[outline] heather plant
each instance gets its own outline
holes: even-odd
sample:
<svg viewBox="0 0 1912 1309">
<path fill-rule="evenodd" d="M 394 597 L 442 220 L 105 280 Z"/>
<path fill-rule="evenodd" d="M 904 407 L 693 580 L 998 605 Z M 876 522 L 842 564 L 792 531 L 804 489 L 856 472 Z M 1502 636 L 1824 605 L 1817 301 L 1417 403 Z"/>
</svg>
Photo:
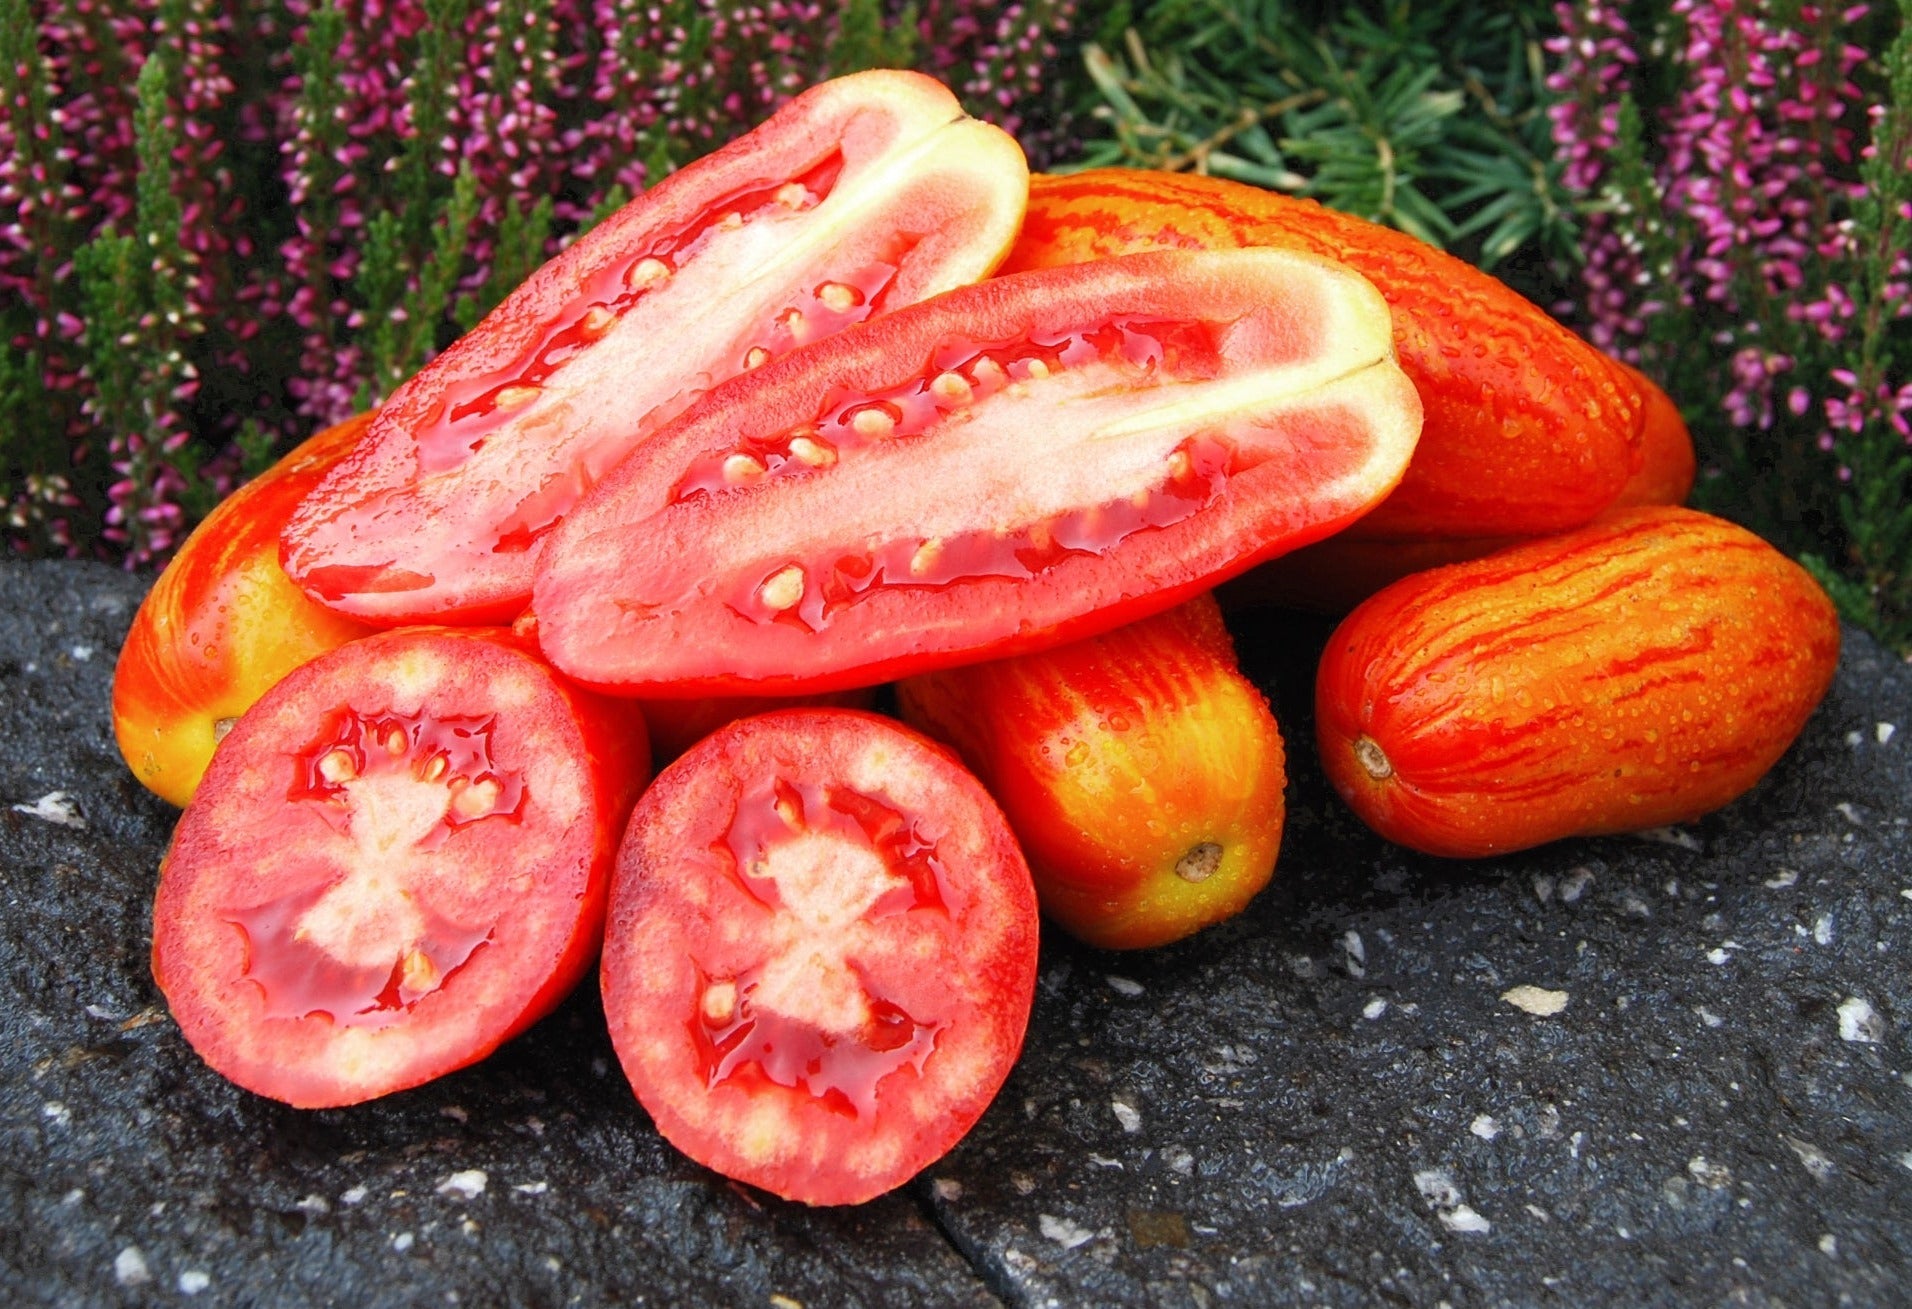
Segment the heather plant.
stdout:
<svg viewBox="0 0 1912 1309">
<path fill-rule="evenodd" d="M 1904 651 L 1912 648 L 1912 257 L 1912 0 L 1839 8 L 1778 0 L 1676 0 L 1664 5 L 1618 5 L 1606 0 L 1569 0 L 1558 5 L 1553 121 L 1567 180 L 1585 207 L 1583 290 L 1570 309 L 1591 340 L 1654 374 L 1683 407 L 1702 457 L 1701 503 L 1747 524 L 1809 562 L 1848 615 Z"/>
<path fill-rule="evenodd" d="M 1100 101 L 1093 114 L 1100 135 L 1087 142 L 1078 162 L 1207 173 L 1299 195 L 1396 227 L 1497 270 L 1524 288 L 1553 286 L 1575 260 L 1573 204 L 1565 191 L 1547 117 L 1543 42 L 1554 29 L 1544 4 L 1481 5 L 1459 0 L 1299 3 L 1294 0 L 1163 0 L 1107 21 L 1085 55 Z"/>
<path fill-rule="evenodd" d="M 943 78 L 974 111 L 1021 135 L 1038 158 L 1058 142 L 1057 67 L 1078 0 L 920 0 L 909 6 L 878 0 L 252 0 L 0 0 L 0 331 L 0 513 L 11 552 L 99 555 L 138 565 L 161 561 L 217 498 L 301 435 L 375 402 L 475 321 L 543 260 L 656 178 L 742 133 L 812 81 L 869 66 L 918 66 Z"/>
</svg>

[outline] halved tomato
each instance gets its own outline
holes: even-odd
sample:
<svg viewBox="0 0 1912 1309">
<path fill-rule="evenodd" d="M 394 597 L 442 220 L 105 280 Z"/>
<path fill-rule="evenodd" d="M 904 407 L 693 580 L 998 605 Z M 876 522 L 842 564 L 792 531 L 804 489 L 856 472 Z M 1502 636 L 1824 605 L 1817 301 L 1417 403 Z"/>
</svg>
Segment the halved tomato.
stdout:
<svg viewBox="0 0 1912 1309">
<path fill-rule="evenodd" d="M 279 532 L 295 505 L 359 442 L 371 420 L 365 413 L 316 434 L 227 498 L 196 528 L 147 593 L 122 645 L 114 675 L 112 709 L 116 739 L 124 759 L 143 786 L 182 808 L 194 792 L 220 738 L 254 701 L 288 672 L 320 654 L 375 629 L 315 604 L 287 578 L 279 563 Z"/>
<path fill-rule="evenodd" d="M 1281 251 L 1160 252 L 995 280 L 961 289 L 852 329 L 730 383 L 619 466 L 552 536 L 533 590 L 539 641 L 557 666 L 580 681 L 637 694 L 819 691 L 1059 643 L 1165 608 L 1235 571 L 1338 529 L 1387 493 L 1402 474 L 1419 431 L 1420 401 L 1392 357 L 1386 306 L 1365 279 L 1329 262 Z"/>
<path fill-rule="evenodd" d="M 1033 997 L 1039 935 L 1028 869 L 1003 817 L 982 787 L 947 752 L 890 720 L 853 710 L 802 709 L 743 719 L 715 732 L 663 771 L 633 813 L 618 859 L 602 964 L 604 1003 L 612 1040 L 636 1094 L 664 1136 L 692 1158 L 731 1177 L 808 1204 L 854 1204 L 894 1188 L 951 1149 L 987 1108 L 1019 1053 Z"/>
<path fill-rule="evenodd" d="M 302 1107 L 342 1106 L 407 1088 L 474 1062 L 551 1009 L 596 957 L 617 834 L 649 771 L 643 726 L 634 705 L 574 690 L 507 631 L 414 628 L 351 642 L 292 673 L 244 714 L 222 744 L 178 826 L 163 867 L 154 910 L 153 971 L 184 1036 L 213 1069 L 252 1091 Z"/>
<path fill-rule="evenodd" d="M 366 446 L 307 499 L 283 535 L 286 571 L 317 601 L 370 622 L 508 621 L 523 607 L 541 539 L 611 466 L 716 383 L 849 324 L 988 274 L 1013 240 L 1026 199 L 1027 166 L 1013 138 L 965 115 L 946 88 L 919 73 L 877 71 L 840 78 L 804 92 L 753 132 L 658 183 L 534 274 L 478 326 L 392 395 L 375 422 Z"/>
<path fill-rule="evenodd" d="M 896 691 L 905 720 L 955 747 L 1002 804 L 1030 863 L 1042 910 L 1084 942 L 1107 948 L 1143 948 L 1177 941 L 1240 911 L 1273 874 L 1285 817 L 1283 741 L 1266 699 L 1238 669 L 1233 645 L 1214 597 L 1206 594 L 1173 609 L 1089 639 L 1029 655 L 968 665 L 904 680 Z"/>
</svg>

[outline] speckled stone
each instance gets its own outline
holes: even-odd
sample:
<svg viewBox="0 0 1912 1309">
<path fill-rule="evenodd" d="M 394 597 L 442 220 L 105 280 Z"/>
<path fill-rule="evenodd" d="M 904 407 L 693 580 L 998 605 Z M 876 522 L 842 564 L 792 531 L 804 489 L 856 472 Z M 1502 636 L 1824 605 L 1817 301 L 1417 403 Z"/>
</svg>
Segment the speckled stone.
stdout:
<svg viewBox="0 0 1912 1309">
<path fill-rule="evenodd" d="M 1912 1267 L 1912 1075 L 1903 1017 L 1912 1014 L 1912 671 L 1852 631 L 1838 683 L 1797 747 L 1752 795 L 1705 821 L 1649 838 L 1576 841 L 1486 863 L 1435 862 L 1382 844 L 1338 805 L 1311 759 L 1307 700 L 1322 624 L 1264 613 L 1236 620 L 1246 666 L 1271 689 L 1291 745 L 1290 826 L 1275 885 L 1236 921 L 1169 950 L 1122 956 L 1049 940 L 1027 1050 L 996 1105 L 959 1149 L 904 1190 L 855 1211 L 809 1211 L 736 1187 L 682 1159 L 660 1140 L 622 1083 L 589 988 L 482 1066 L 354 1110 L 298 1112 L 234 1089 L 200 1066 L 169 1021 L 147 970 L 151 888 L 174 813 L 131 781 L 112 746 L 107 703 L 113 657 L 145 582 L 97 565 L 4 563 L 0 571 L 0 1213 L 0 1304 L 848 1304 L 1798 1304 L 1902 1302 Z"/>
</svg>

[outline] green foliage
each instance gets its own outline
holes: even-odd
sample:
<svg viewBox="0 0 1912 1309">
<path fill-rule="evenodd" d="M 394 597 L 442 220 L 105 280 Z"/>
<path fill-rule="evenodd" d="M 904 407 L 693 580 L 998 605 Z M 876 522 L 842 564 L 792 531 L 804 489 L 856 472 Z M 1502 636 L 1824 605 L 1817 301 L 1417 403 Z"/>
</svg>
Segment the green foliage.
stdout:
<svg viewBox="0 0 1912 1309">
<path fill-rule="evenodd" d="M 1300 195 L 1397 227 L 1491 267 L 1523 254 L 1561 272 L 1574 259 L 1575 222 L 1560 186 L 1543 105 L 1545 5 L 1481 6 L 1458 0 L 1416 5 L 1397 0 L 1306 6 L 1283 0 L 1170 0 L 1145 7 L 1123 37 L 1119 54 L 1099 41 L 1086 52 L 1086 67 L 1104 103 L 1096 113 L 1108 135 L 1087 144 L 1077 162 L 1209 173 Z"/>
<path fill-rule="evenodd" d="M 828 66 L 835 75 L 875 68 L 906 68 L 914 65 L 916 53 L 916 8 L 908 4 L 895 19 L 886 19 L 882 0 L 848 0 L 842 7 L 838 28 L 827 49 Z"/>
</svg>

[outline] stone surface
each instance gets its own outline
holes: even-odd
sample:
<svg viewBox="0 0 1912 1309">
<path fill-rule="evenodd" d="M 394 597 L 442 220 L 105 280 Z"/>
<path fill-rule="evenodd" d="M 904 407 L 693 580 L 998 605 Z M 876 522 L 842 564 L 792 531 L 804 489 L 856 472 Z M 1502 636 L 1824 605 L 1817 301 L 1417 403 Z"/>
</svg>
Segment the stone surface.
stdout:
<svg viewBox="0 0 1912 1309">
<path fill-rule="evenodd" d="M 726 1184 L 664 1146 L 621 1081 L 589 990 L 484 1064 L 424 1088 L 355 1109 L 303 1114 L 233 1089 L 199 1065 L 167 1017 L 147 970 L 151 886 L 174 814 L 132 782 L 113 750 L 107 706 L 113 656 L 144 582 L 95 565 L 4 564 L 0 572 L 0 1158 L 0 1302 L 10 1304 L 1059 1304 L 1883 1303 L 1901 1299 L 1912 1264 L 1912 1077 L 1904 1021 L 1912 1012 L 1912 671 L 1852 632 L 1838 683 L 1799 744 L 1754 793 L 1715 817 L 1656 837 L 1569 842 L 1499 860 L 1459 865 L 1416 857 L 1372 838 L 1329 794 L 1309 749 L 1309 672 L 1322 625 L 1262 613 L 1237 622 L 1246 666 L 1274 692 L 1291 752 L 1290 825 L 1275 885 L 1238 920 L 1173 949 L 1120 956 L 1049 940 L 1026 1054 L 995 1106 L 958 1150 L 904 1190 L 856 1211 L 808 1211 Z"/>
</svg>

